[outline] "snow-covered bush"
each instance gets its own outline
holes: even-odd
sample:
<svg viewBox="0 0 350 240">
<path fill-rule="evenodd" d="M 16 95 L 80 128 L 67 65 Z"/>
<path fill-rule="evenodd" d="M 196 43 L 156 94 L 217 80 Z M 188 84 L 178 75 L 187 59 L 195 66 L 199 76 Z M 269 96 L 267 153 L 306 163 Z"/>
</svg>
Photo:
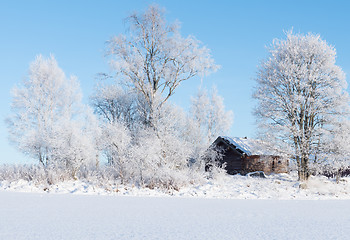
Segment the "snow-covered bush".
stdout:
<svg viewBox="0 0 350 240">
<path fill-rule="evenodd" d="M 186 129 L 187 123 L 187 116 L 181 109 L 169 104 L 164 104 L 157 112 L 153 112 L 153 126 L 151 127 L 142 120 L 133 123 L 133 128 L 129 129 L 125 123 L 120 120 L 111 123 L 104 121 L 102 125 L 104 153 L 110 165 L 115 169 L 117 178 L 123 183 L 131 183 L 140 186 L 174 188 L 178 188 L 192 182 L 197 181 L 200 174 L 197 174 L 200 169 L 190 166 L 189 161 L 194 155 L 194 148 L 190 141 L 188 141 L 189 136 Z M 204 168 L 200 170 L 204 172 Z"/>
</svg>

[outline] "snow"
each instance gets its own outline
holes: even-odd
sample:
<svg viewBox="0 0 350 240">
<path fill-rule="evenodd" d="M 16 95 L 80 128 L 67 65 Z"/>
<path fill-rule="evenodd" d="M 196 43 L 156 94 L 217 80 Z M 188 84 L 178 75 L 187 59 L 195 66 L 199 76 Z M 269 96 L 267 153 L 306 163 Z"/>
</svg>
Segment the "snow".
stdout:
<svg viewBox="0 0 350 240">
<path fill-rule="evenodd" d="M 226 140 L 231 144 L 235 146 L 235 147 L 243 152 L 249 156 L 254 155 L 277 155 L 279 154 L 275 153 L 273 148 L 266 143 L 260 140 L 254 139 L 243 138 L 222 136 L 222 138 Z"/>
<path fill-rule="evenodd" d="M 259 239 L 347 239 L 350 233 L 350 215 L 349 200 L 343 201 L 336 201 L 328 200 L 324 201 L 278 200 L 241 200 L 165 197 L 91 196 L 87 195 L 22 193 L 5 191 L 1 190 L 0 195 L 0 239 L 117 239 Z"/>
<path fill-rule="evenodd" d="M 305 189 L 299 188 L 296 173 L 270 175 L 265 178 L 258 178 L 236 175 L 219 175 L 200 184 L 181 188 L 180 191 L 143 188 L 107 182 L 98 184 L 92 181 L 82 180 L 61 182 L 50 186 L 22 180 L 0 182 L 0 239 L 139 239 L 347 239 L 350 233 L 350 178 L 343 178 L 338 185 L 334 180 L 323 177 L 311 177 Z"/>
<path fill-rule="evenodd" d="M 350 177 L 344 178 L 337 184 L 334 179 L 318 176 L 311 176 L 305 189 L 300 188 L 296 171 L 289 174 L 275 174 L 269 175 L 265 178 L 260 178 L 237 175 L 218 175 L 215 180 L 209 179 L 201 183 L 180 188 L 179 191 L 174 190 L 152 189 L 139 187 L 132 185 L 120 185 L 115 182 L 104 181 L 97 179 L 94 181 L 81 180 L 60 182 L 51 186 L 22 180 L 12 181 L 4 181 L 0 182 L 0 191 L 61 194 L 98 195 L 123 196 L 138 196 L 142 197 L 146 196 L 169 197 L 173 196 L 177 197 L 196 198 L 227 199 L 270 199 L 289 200 L 293 199 L 304 200 L 312 200 L 319 199 L 323 200 L 336 199 L 350 199 Z"/>
</svg>

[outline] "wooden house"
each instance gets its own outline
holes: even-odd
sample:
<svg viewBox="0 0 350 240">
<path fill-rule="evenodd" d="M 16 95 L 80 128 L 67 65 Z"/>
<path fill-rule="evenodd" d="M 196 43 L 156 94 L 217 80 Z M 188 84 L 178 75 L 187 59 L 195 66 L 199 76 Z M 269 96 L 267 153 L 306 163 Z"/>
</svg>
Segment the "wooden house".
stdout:
<svg viewBox="0 0 350 240">
<path fill-rule="evenodd" d="M 243 138 L 218 137 L 213 143 L 212 145 L 216 150 L 221 152 L 222 156 L 219 160 L 219 164 L 226 164 L 225 168 L 229 174 L 238 174 L 236 173 L 245 174 L 251 172 L 258 171 L 262 171 L 266 174 L 277 173 L 288 173 L 289 160 L 278 155 L 277 151 L 274 151 L 272 147 L 262 141 L 253 139 Z"/>
</svg>

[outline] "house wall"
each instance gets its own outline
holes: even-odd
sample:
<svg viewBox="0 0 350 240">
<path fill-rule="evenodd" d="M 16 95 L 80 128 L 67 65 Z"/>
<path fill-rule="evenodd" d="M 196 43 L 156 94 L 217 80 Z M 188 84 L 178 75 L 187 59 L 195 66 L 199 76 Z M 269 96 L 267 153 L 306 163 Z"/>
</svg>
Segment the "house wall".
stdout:
<svg viewBox="0 0 350 240">
<path fill-rule="evenodd" d="M 262 171 L 267 174 L 276 173 L 288 173 L 289 160 L 288 162 L 288 160 L 278 156 L 267 156 L 253 155 L 251 156 L 247 156 L 243 158 L 242 163 L 242 170 L 245 174 L 246 173 L 257 171 Z"/>
<path fill-rule="evenodd" d="M 224 154 L 224 156 L 222 160 L 221 161 L 222 164 L 226 163 L 226 167 L 225 168 L 228 174 L 236 174 L 241 172 L 242 168 L 242 159 L 243 161 L 241 154 L 240 154 L 233 150 L 229 148 Z"/>
</svg>

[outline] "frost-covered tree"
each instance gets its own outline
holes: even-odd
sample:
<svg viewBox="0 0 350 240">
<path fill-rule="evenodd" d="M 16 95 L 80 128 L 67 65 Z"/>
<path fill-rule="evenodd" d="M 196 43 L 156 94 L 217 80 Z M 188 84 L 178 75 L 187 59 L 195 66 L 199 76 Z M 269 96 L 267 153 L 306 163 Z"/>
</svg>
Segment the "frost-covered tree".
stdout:
<svg viewBox="0 0 350 240">
<path fill-rule="evenodd" d="M 193 175 L 190 170 L 188 162 L 195 155 L 191 144 L 194 140 L 193 133 L 195 128 L 190 119 L 183 111 L 167 102 L 181 82 L 202 74 L 206 74 L 217 69 L 206 47 L 201 47 L 199 41 L 191 36 L 184 38 L 179 34 L 179 25 L 166 23 L 162 10 L 155 6 L 150 6 L 145 13 L 131 15 L 127 19 L 130 28 L 128 34 L 115 37 L 108 42 L 108 54 L 111 60 L 111 65 L 116 74 L 116 81 L 109 85 L 99 84 L 91 101 L 95 111 L 103 120 L 102 127 L 103 151 L 118 178 L 123 182 L 130 182 L 151 187 L 160 186 L 169 188 L 180 185 L 185 182 Z"/>
<path fill-rule="evenodd" d="M 91 104 L 97 114 L 101 116 L 105 121 L 109 123 L 113 123 L 117 121 L 125 123 L 130 130 L 139 119 L 138 102 L 138 96 L 132 91 L 126 90 L 117 84 L 101 85 L 101 84 L 96 87 L 95 92 L 91 99 Z"/>
<path fill-rule="evenodd" d="M 220 95 L 219 96 L 217 90 L 214 86 L 209 93 L 205 90 L 199 88 L 197 95 L 192 99 L 190 113 L 199 129 L 201 144 L 207 147 L 220 135 L 225 135 L 230 128 L 233 122 L 233 111 L 226 111 L 223 99 Z"/>
<path fill-rule="evenodd" d="M 70 169 L 73 176 L 82 162 L 89 160 L 96 160 L 97 151 L 91 134 L 91 138 L 87 135 L 88 131 L 87 122 L 81 119 L 82 109 L 80 87 L 75 77 L 67 78 L 64 73 L 59 67 L 53 56 L 47 59 L 40 55 L 30 64 L 28 77 L 23 81 L 21 85 L 14 88 L 12 92 L 13 98 L 11 106 L 13 113 L 7 120 L 10 137 L 10 139 L 18 148 L 22 152 L 36 159 L 44 167 L 53 166 L 62 166 Z"/>
<path fill-rule="evenodd" d="M 336 52 L 334 48 L 321 39 L 319 35 L 310 34 L 304 35 L 290 32 L 286 34 L 286 39 L 275 40 L 269 51 L 269 55 L 266 60 L 261 63 L 256 80 L 257 87 L 253 96 L 259 101 L 255 111 L 259 127 L 266 139 L 274 140 L 278 143 L 287 143 L 293 151 L 289 153 L 295 156 L 300 180 L 307 180 L 310 174 L 309 167 L 310 160 L 318 161 L 318 154 L 322 148 L 323 153 L 330 153 L 330 147 L 327 143 L 330 136 L 336 139 L 336 134 L 333 130 L 349 112 L 349 99 L 346 91 L 347 85 L 344 74 L 340 67 L 335 64 Z"/>
<path fill-rule="evenodd" d="M 74 121 L 70 119 L 62 119 L 62 121 L 54 127 L 54 131 L 50 137 L 50 145 L 49 147 L 50 153 L 51 168 L 60 168 L 69 176 L 76 179 L 76 175 L 81 166 L 95 165 L 98 164 L 99 150 L 95 140 L 96 135 L 89 135 L 92 134 L 88 129 L 87 123 L 80 121 Z M 97 132 L 93 131 L 94 134 Z"/>
<path fill-rule="evenodd" d="M 208 48 L 200 46 L 200 42 L 194 36 L 189 36 L 185 38 L 180 35 L 178 24 L 167 24 L 164 17 L 163 10 L 156 6 L 152 5 L 144 13 L 138 14 L 133 14 L 127 18 L 127 23 L 129 24 L 128 35 L 120 35 L 108 41 L 108 54 L 111 58 L 110 64 L 116 73 L 118 78 L 131 88 L 135 89 L 144 99 L 147 106 L 143 108 L 144 112 L 145 120 L 149 125 L 153 125 L 153 113 L 171 97 L 181 82 L 192 78 L 200 74 L 206 74 L 218 68 L 211 57 Z M 155 100 L 161 95 L 161 101 Z"/>
</svg>

